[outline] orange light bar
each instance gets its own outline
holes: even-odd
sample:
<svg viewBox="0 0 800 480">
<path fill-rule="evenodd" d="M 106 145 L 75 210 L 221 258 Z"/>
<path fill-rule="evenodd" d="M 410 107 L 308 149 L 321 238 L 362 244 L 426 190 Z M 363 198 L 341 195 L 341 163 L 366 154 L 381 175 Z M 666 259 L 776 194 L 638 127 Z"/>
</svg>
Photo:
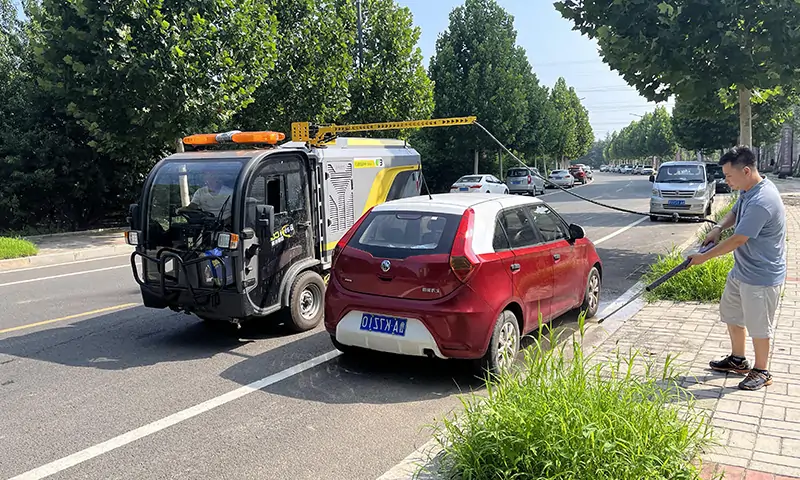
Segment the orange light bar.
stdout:
<svg viewBox="0 0 800 480">
<path fill-rule="evenodd" d="M 217 144 L 216 134 L 197 134 L 185 137 L 184 136 L 183 142 L 184 144 L 193 145 L 208 145 Z"/>
<path fill-rule="evenodd" d="M 231 136 L 231 140 L 236 143 L 265 143 L 274 145 L 276 143 L 285 139 L 285 134 L 280 132 L 268 131 L 262 132 L 244 132 L 236 133 Z"/>
</svg>

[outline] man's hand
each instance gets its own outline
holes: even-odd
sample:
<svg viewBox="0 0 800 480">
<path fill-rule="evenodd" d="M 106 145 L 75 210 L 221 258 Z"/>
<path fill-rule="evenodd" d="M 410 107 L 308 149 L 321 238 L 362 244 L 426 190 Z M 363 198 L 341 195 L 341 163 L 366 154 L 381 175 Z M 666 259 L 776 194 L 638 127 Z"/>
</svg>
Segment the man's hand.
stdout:
<svg viewBox="0 0 800 480">
<path fill-rule="evenodd" d="M 690 260 L 689 267 L 703 264 L 704 263 L 709 260 L 710 257 L 703 253 L 696 253 L 698 254 L 693 254 L 686 257 Z"/>
<path fill-rule="evenodd" d="M 715 245 L 719 243 L 721 236 L 722 231 L 721 228 L 714 226 L 709 232 L 702 243 L 703 247 L 713 242 Z"/>
</svg>

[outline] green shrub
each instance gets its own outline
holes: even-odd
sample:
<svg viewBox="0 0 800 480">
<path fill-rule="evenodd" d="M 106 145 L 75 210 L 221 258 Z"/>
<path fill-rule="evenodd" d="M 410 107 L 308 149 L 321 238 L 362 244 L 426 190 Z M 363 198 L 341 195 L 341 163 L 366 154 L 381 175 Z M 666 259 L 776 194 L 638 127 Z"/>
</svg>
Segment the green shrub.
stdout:
<svg viewBox="0 0 800 480">
<path fill-rule="evenodd" d="M 24 239 L 4 237 L 0 237 L 0 260 L 5 259 L 11 259 L 36 255 L 38 251 L 37 247 L 32 243 Z"/>
<path fill-rule="evenodd" d="M 658 300 L 713 302 L 718 302 L 722 295 L 728 274 L 733 267 L 734 261 L 732 253 L 719 257 L 713 258 L 701 265 L 691 267 L 679 273 L 652 291 L 646 294 L 646 298 L 651 301 Z M 644 281 L 648 284 L 665 274 L 683 262 L 686 257 L 676 248 L 666 255 L 659 256 L 658 260 L 644 276 Z"/>
<path fill-rule="evenodd" d="M 437 462 L 442 478 L 457 478 L 461 480 L 496 479 L 572 479 L 579 480 L 700 479 L 700 466 L 695 460 L 704 447 L 711 444 L 713 430 L 705 415 L 675 383 L 672 362 L 669 357 L 663 369 L 652 368 L 652 363 L 639 374 L 635 374 L 636 355 L 598 362 L 583 354 L 579 342 L 572 340 L 572 352 L 564 352 L 565 343 L 552 349 L 544 348 L 541 337 L 527 352 L 523 368 L 487 380 L 488 390 L 485 396 L 475 394 L 462 400 L 464 412 L 442 421 L 436 429 L 435 437 L 442 449 Z"/>
</svg>

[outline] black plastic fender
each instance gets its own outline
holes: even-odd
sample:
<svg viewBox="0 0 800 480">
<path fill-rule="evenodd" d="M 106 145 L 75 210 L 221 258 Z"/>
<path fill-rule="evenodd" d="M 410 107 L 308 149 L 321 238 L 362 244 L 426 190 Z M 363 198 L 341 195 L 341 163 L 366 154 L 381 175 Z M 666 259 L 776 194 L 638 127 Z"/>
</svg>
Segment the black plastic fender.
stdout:
<svg viewBox="0 0 800 480">
<path fill-rule="evenodd" d="M 308 270 L 321 264 L 320 259 L 310 258 L 298 262 L 291 266 L 282 279 L 279 298 L 281 299 L 281 304 L 284 308 L 289 306 L 291 286 L 292 286 L 297 276 L 302 272 Z"/>
</svg>

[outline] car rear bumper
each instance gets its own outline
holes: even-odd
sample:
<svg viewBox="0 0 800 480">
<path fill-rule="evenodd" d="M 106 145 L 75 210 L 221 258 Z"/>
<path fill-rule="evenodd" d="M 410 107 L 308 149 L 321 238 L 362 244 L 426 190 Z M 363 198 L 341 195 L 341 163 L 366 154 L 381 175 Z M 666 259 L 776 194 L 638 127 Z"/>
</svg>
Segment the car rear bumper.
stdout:
<svg viewBox="0 0 800 480">
<path fill-rule="evenodd" d="M 496 314 L 480 295 L 466 285 L 444 299 L 431 301 L 410 300 L 355 293 L 345 290 L 333 273 L 326 291 L 324 324 L 327 332 L 343 345 L 360 347 L 383 352 L 415 356 L 428 356 L 432 354 L 440 358 L 473 359 L 481 358 L 485 352 L 494 327 Z M 363 313 L 403 318 L 407 321 L 404 335 L 395 335 L 361 329 Z"/>
<path fill-rule="evenodd" d="M 569 186 L 573 184 L 574 184 L 575 180 L 573 179 L 556 179 L 550 178 L 547 180 L 552 183 L 561 186 Z"/>
<path fill-rule="evenodd" d="M 509 193 L 530 193 L 534 192 L 536 188 L 535 184 L 526 184 L 528 183 L 520 184 L 514 184 L 510 182 L 506 184 L 508 189 L 509 189 Z"/>
</svg>

